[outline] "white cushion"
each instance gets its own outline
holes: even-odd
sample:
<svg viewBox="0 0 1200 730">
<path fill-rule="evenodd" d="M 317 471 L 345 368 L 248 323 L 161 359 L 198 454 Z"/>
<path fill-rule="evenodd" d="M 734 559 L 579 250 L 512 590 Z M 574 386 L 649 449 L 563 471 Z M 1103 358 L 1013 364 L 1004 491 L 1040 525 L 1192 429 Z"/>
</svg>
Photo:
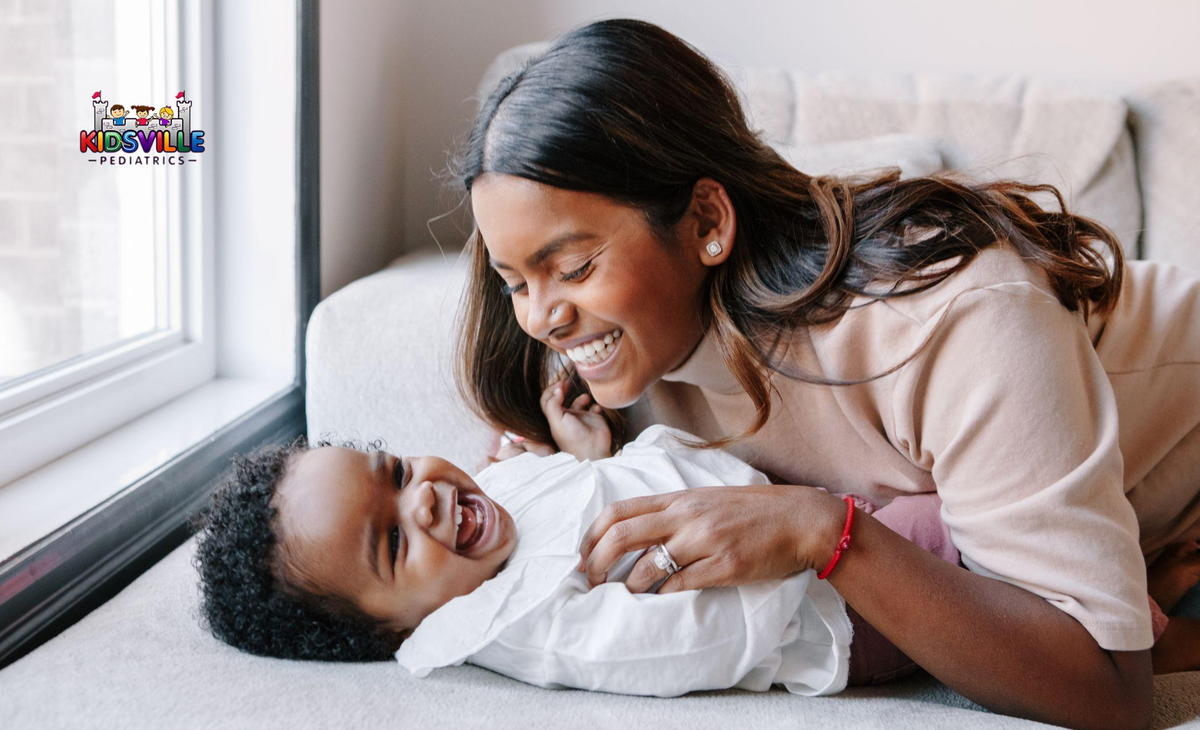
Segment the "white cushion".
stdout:
<svg viewBox="0 0 1200 730">
<path fill-rule="evenodd" d="M 864 139 L 824 143 L 774 144 L 779 154 L 794 167 L 810 175 L 845 175 L 894 166 L 900 167 L 903 178 L 926 176 L 943 169 L 943 161 L 936 139 L 906 134 L 890 134 Z"/>
<path fill-rule="evenodd" d="M 1200 77 L 1157 85 L 1131 94 L 1132 120 L 1138 143 L 1138 166 L 1145 217 L 1145 229 L 1142 235 L 1144 257 L 1165 260 L 1200 271 Z"/>
<path fill-rule="evenodd" d="M 483 422 L 472 415 L 457 394 L 452 373 L 452 336 L 459 299 L 465 282 L 466 262 L 456 253 L 422 252 L 397 259 L 386 269 L 356 281 L 323 300 L 314 311 L 307 329 L 307 417 L 309 438 L 383 440 L 388 450 L 401 455 L 439 455 L 472 474 L 483 467 L 491 432 Z"/>
</svg>

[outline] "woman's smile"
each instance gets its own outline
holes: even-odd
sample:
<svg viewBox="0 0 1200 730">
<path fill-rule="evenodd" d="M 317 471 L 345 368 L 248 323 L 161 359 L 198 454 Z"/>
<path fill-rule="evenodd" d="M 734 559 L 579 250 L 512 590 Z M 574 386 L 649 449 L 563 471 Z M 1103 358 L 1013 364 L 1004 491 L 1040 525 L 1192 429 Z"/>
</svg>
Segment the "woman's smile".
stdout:
<svg viewBox="0 0 1200 730">
<path fill-rule="evenodd" d="M 614 373 L 621 346 L 624 341 L 621 330 L 616 330 L 616 336 L 609 334 L 592 345 L 586 345 L 582 348 L 568 352 L 568 356 L 573 360 L 579 373 L 586 379 L 590 381 L 602 380 L 610 376 Z M 582 357 L 575 356 L 582 352 Z"/>
</svg>

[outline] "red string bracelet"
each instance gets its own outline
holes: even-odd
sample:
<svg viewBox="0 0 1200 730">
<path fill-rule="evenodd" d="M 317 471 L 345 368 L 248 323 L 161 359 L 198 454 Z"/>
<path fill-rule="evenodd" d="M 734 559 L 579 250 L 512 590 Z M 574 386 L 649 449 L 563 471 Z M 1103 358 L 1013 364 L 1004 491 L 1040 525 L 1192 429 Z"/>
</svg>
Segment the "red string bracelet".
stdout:
<svg viewBox="0 0 1200 730">
<path fill-rule="evenodd" d="M 841 499 L 847 503 L 847 512 L 841 537 L 827 565 L 817 574 L 817 578 L 822 580 L 827 578 L 837 565 L 843 553 L 851 546 L 851 531 L 854 519 L 855 505 L 852 497 L 845 496 Z"/>
</svg>

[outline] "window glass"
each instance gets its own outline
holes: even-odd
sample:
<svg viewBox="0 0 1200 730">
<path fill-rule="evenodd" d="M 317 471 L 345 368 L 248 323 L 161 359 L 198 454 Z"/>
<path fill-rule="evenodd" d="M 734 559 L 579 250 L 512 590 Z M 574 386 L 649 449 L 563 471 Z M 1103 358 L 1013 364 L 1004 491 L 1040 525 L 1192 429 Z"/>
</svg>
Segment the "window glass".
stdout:
<svg viewBox="0 0 1200 730">
<path fill-rule="evenodd" d="M 0 391 L 30 377 L 172 328 L 177 320 L 179 252 L 171 247 L 171 171 L 151 165 L 113 165 L 101 155 L 80 152 L 80 131 L 92 130 L 100 113 L 111 122 L 117 104 L 127 112 L 137 105 L 158 110 L 172 105 L 166 89 L 161 2 L 141 0 L 70 0 L 63 2 L 0 2 L 0 99 L 4 99 L 6 132 L 0 162 L 0 353 Z"/>
</svg>

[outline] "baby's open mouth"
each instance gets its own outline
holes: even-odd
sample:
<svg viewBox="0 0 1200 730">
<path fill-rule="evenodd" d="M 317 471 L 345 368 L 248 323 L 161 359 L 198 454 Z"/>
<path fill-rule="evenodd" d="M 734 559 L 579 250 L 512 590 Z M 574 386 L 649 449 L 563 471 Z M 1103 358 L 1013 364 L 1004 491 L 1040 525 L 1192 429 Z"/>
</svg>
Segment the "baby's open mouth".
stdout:
<svg viewBox="0 0 1200 730">
<path fill-rule="evenodd" d="M 487 511 L 479 497 L 471 494 L 461 494 L 456 507 L 456 522 L 457 526 L 456 541 L 456 549 L 460 552 L 468 550 L 478 542 L 484 533 Z"/>
</svg>

